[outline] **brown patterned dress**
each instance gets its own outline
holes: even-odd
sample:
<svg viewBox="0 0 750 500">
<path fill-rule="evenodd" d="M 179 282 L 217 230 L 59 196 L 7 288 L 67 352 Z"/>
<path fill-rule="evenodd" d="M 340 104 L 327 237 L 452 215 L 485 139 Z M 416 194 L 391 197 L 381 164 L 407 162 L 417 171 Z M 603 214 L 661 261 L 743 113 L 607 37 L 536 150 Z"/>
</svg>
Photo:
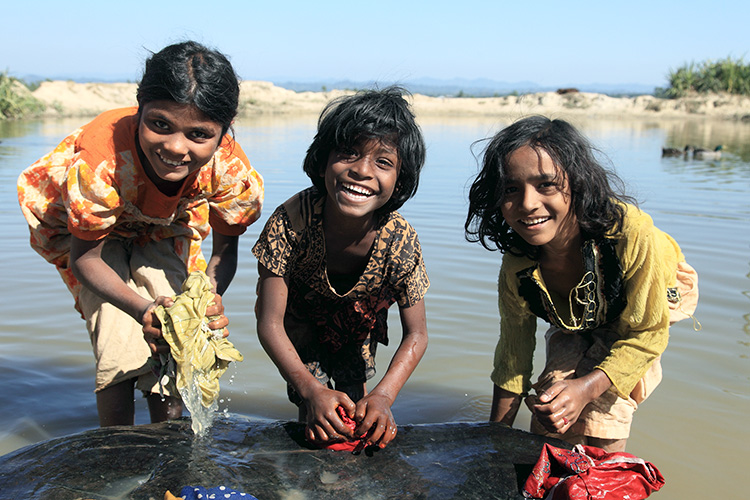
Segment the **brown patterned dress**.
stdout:
<svg viewBox="0 0 750 500">
<path fill-rule="evenodd" d="M 341 294 L 331 285 L 327 272 L 325 242 L 322 223 L 325 198 L 313 187 L 291 197 L 272 214 L 253 249 L 259 263 L 276 275 L 288 278 L 289 287 L 286 311 L 284 320 L 286 332 L 305 364 L 321 383 L 326 384 L 332 379 L 338 384 L 352 384 L 366 381 L 375 374 L 374 356 L 377 343 L 388 344 L 387 327 L 388 308 L 395 302 L 401 307 L 410 307 L 424 298 L 429 283 L 416 231 L 399 213 L 393 212 L 383 216 L 379 225 L 369 260 L 363 273 L 349 291 Z"/>
</svg>

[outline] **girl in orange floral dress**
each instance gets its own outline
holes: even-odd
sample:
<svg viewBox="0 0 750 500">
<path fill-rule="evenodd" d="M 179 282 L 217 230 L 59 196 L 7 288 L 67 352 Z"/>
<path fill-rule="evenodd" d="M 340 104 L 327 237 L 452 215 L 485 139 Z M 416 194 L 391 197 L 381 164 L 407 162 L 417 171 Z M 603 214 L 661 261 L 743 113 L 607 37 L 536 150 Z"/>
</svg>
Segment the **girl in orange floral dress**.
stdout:
<svg viewBox="0 0 750 500">
<path fill-rule="evenodd" d="M 147 398 L 152 423 L 182 415 L 182 405 L 178 395 L 159 396 L 157 380 L 148 363 L 151 356 L 169 346 L 157 346 L 161 326 L 153 311 L 157 305 L 170 306 L 184 279 L 194 270 L 205 270 L 215 286 L 216 299 L 208 314 L 221 316 L 210 325 L 219 329 L 227 325 L 220 297 L 230 283 L 236 270 L 238 238 L 260 215 L 264 183 L 241 149 L 227 133 L 238 110 L 239 86 L 235 71 L 224 55 L 191 41 L 166 47 L 148 59 L 137 93 L 138 106 L 105 112 L 64 139 L 59 146 L 24 171 L 18 179 L 19 203 L 29 224 L 32 247 L 57 268 L 74 297 L 76 308 L 86 321 L 96 360 L 96 386 L 97 406 L 101 426 L 134 424 L 134 389 L 141 389 Z M 201 244 L 213 228 L 213 252 L 207 264 L 202 254 Z"/>
</svg>

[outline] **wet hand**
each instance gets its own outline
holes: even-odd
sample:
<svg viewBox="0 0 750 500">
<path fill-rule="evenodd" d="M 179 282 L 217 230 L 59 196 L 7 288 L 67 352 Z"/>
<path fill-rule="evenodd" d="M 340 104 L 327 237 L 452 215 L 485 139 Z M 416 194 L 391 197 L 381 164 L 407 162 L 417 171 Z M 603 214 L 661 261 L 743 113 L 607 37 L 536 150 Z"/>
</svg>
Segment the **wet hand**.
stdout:
<svg viewBox="0 0 750 500">
<path fill-rule="evenodd" d="M 306 428 L 305 433 L 308 440 L 313 443 L 323 445 L 355 438 L 354 433 L 343 421 L 336 411 L 339 406 L 343 407 L 346 414 L 353 418 L 354 412 L 356 406 L 353 402 L 345 393 L 333 390 L 321 385 L 312 397 L 305 399 L 307 414 Z"/>
<path fill-rule="evenodd" d="M 144 339 L 148 344 L 153 356 L 158 356 L 159 353 L 170 353 L 170 348 L 163 339 L 161 329 L 161 324 L 154 311 L 159 306 L 170 307 L 175 303 L 171 297 L 159 296 L 155 301 L 150 304 L 143 313 L 141 322 Z"/>
<path fill-rule="evenodd" d="M 217 294 L 214 294 L 214 299 L 208 306 L 205 315 L 212 320 L 208 323 L 208 327 L 213 330 L 223 329 L 223 337 L 227 337 L 229 333 L 226 327 L 229 323 L 228 319 L 224 314 L 224 308 L 221 295 Z"/>
<path fill-rule="evenodd" d="M 592 400 L 586 390 L 586 384 L 577 379 L 572 379 L 557 382 L 539 393 L 535 399 L 530 402 L 530 408 L 541 425 L 549 432 L 562 434 L 566 432 L 578 419 L 585 406 Z"/>
<path fill-rule="evenodd" d="M 391 411 L 391 400 L 385 396 L 374 393 L 370 393 L 364 397 L 357 403 L 354 418 L 358 425 L 354 432 L 359 436 L 366 434 L 365 438 L 368 445 L 376 445 L 381 449 L 386 447 L 397 435 L 397 426 Z"/>
</svg>

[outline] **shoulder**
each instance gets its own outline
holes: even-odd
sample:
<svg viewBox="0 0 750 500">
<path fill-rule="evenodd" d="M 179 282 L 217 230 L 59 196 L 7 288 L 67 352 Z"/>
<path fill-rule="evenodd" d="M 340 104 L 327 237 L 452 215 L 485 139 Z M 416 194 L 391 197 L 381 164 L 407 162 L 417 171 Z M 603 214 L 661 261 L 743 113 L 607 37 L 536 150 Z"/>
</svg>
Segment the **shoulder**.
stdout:
<svg viewBox="0 0 750 500">
<path fill-rule="evenodd" d="M 518 273 L 530 268 L 536 267 L 537 261 L 531 259 L 525 256 L 517 256 L 506 252 L 503 256 L 500 271 L 500 278 L 510 281 L 518 280 Z"/>
<path fill-rule="evenodd" d="M 94 120 L 83 126 L 76 140 L 76 147 L 85 163 L 93 166 L 114 158 L 120 152 L 129 150 L 135 152 L 135 137 L 137 129 L 137 108 L 131 107 L 111 110 L 98 115 Z"/>
<path fill-rule="evenodd" d="M 626 213 L 621 231 L 613 237 L 617 242 L 618 252 L 621 257 L 622 263 L 625 268 L 643 265 L 644 260 L 652 260 L 658 256 L 660 261 L 671 261 L 681 258 L 681 250 L 677 244 L 671 236 L 658 228 L 649 214 L 632 205 L 626 205 Z"/>
<path fill-rule="evenodd" d="M 421 251 L 417 231 L 399 212 L 395 211 L 384 216 L 378 230 L 378 238 L 380 246 L 389 248 L 389 253 L 413 253 L 416 251 Z"/>
</svg>

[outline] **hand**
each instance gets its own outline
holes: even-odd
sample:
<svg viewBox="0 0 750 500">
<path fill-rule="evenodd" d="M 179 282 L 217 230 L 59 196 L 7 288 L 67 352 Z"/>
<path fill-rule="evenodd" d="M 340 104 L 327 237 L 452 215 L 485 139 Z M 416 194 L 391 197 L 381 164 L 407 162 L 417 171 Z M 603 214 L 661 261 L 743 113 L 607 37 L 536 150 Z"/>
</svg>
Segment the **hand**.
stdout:
<svg viewBox="0 0 750 500">
<path fill-rule="evenodd" d="M 311 442 L 323 445 L 355 438 L 354 432 L 342 421 L 336 410 L 340 405 L 352 419 L 356 405 L 345 393 L 333 390 L 319 384 L 319 385 L 312 397 L 305 399 L 307 414 L 306 438 Z"/>
<path fill-rule="evenodd" d="M 227 337 L 229 333 L 226 327 L 229 323 L 228 319 L 224 314 L 224 308 L 221 295 L 215 293 L 213 302 L 209 304 L 206 310 L 206 317 L 211 318 L 211 320 L 207 326 L 213 330 L 223 329 L 223 337 Z"/>
<path fill-rule="evenodd" d="M 564 433 L 577 421 L 586 405 L 603 394 L 612 384 L 605 373 L 598 369 L 580 378 L 568 379 L 557 382 L 546 388 L 536 397 L 536 402 L 529 406 L 539 421 L 549 432 L 558 433 Z"/>
<path fill-rule="evenodd" d="M 586 405 L 591 401 L 583 390 L 583 385 L 576 378 L 557 382 L 541 392 L 536 398 L 536 403 L 532 404 L 531 408 L 540 424 L 549 432 L 562 434 L 567 431 L 570 426 L 575 423 Z"/>
<path fill-rule="evenodd" d="M 354 432 L 358 437 L 366 433 L 367 446 L 375 444 L 381 449 L 386 447 L 397 435 L 397 427 L 391 411 L 391 401 L 386 397 L 373 392 L 365 396 L 357 403 L 354 418 L 358 425 Z"/>
<path fill-rule="evenodd" d="M 154 309 L 159 306 L 170 307 L 174 304 L 174 300 L 170 297 L 158 296 L 155 301 L 150 304 L 143 313 L 141 322 L 144 339 L 149 346 L 153 356 L 158 356 L 159 353 L 170 353 L 170 348 L 163 339 L 161 329 L 161 324 L 158 318 L 154 312 Z"/>
</svg>

